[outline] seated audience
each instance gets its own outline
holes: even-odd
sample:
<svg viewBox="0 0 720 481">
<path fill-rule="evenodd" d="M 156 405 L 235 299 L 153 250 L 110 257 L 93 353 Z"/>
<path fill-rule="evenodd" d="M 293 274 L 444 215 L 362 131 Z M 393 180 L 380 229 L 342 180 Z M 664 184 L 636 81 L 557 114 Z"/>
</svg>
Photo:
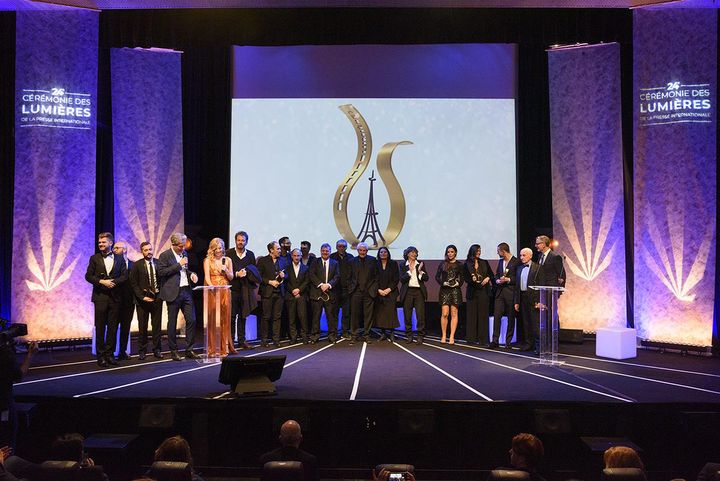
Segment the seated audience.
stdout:
<svg viewBox="0 0 720 481">
<path fill-rule="evenodd" d="M 191 450 L 189 444 L 183 437 L 178 435 L 165 439 L 155 451 L 154 461 L 183 462 L 188 463 L 192 470 L 192 477 L 193 481 L 204 481 L 194 470 Z"/>
<path fill-rule="evenodd" d="M 18 481 L 18 478 L 13 475 L 12 473 L 5 469 L 5 459 L 11 456 L 12 451 L 9 446 L 0 447 L 0 481 Z"/>
<path fill-rule="evenodd" d="M 386 469 L 382 469 L 379 473 L 376 472 L 376 468 L 373 468 L 372 473 L 372 477 L 373 481 L 388 481 L 390 477 L 391 471 Z M 413 474 L 414 473 L 406 472 L 402 473 L 404 481 L 416 481 L 416 479 Z"/>
<path fill-rule="evenodd" d="M 281 426 L 279 438 L 281 447 L 266 453 L 261 456 L 259 460 L 261 465 L 273 461 L 298 461 L 302 463 L 305 474 L 305 481 L 318 481 L 317 462 L 317 458 L 313 455 L 299 448 L 303 438 L 300 425 L 297 421 L 292 420 L 288 420 Z"/>
<path fill-rule="evenodd" d="M 544 449 L 543 444 L 540 439 L 531 434 L 525 433 L 519 433 L 512 438 L 511 445 L 509 452 L 511 469 L 528 472 L 530 476 L 531 481 L 545 481 L 538 471 L 544 457 Z"/>
</svg>

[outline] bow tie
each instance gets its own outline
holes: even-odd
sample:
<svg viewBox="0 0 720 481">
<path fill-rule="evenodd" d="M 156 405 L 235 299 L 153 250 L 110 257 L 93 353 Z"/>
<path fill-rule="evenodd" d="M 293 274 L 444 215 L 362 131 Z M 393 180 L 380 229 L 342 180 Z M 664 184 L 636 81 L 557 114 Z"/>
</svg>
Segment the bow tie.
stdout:
<svg viewBox="0 0 720 481">
<path fill-rule="evenodd" d="M 105 254 L 101 254 L 103 258 L 105 258 L 113 256 L 113 255 L 112 251 L 111 253 Z"/>
</svg>

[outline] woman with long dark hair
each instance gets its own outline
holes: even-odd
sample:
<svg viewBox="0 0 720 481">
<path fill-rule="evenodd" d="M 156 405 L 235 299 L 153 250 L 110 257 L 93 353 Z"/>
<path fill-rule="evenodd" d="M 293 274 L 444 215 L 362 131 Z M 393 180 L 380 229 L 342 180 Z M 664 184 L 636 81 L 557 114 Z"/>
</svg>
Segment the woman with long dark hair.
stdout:
<svg viewBox="0 0 720 481">
<path fill-rule="evenodd" d="M 381 330 L 381 341 L 389 338 L 390 342 L 394 342 L 394 329 L 398 327 L 398 321 L 396 305 L 396 300 L 398 293 L 399 272 L 397 263 L 393 262 L 389 251 L 387 247 L 379 247 L 377 258 L 378 267 L 377 286 L 377 295 L 375 303 L 376 326 Z"/>
<path fill-rule="evenodd" d="M 487 260 L 480 258 L 482 247 L 478 244 L 472 244 L 469 249 L 463 268 L 464 279 L 467 284 L 466 291 L 466 342 L 471 343 L 478 343 L 484 346 L 489 346 L 489 296 L 493 273 Z"/>
<path fill-rule="evenodd" d="M 457 261 L 457 247 L 454 245 L 447 245 L 445 252 L 445 261 L 438 266 L 435 278 L 440 285 L 439 298 L 439 302 L 441 306 L 441 328 L 442 334 L 441 343 L 455 344 L 455 334 L 458 322 L 458 310 L 462 300 L 461 286 L 463 282 L 462 269 L 461 263 Z M 450 317 L 450 333 L 449 340 L 447 337 L 448 317 Z"/>
</svg>

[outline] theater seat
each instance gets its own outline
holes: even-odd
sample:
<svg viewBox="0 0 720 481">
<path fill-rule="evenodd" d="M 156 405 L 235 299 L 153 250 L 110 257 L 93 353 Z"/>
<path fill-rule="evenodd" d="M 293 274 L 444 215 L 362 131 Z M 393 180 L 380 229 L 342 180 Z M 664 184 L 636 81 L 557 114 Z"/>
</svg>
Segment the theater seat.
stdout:
<svg viewBox="0 0 720 481">
<path fill-rule="evenodd" d="M 375 467 L 376 474 L 384 469 L 392 473 L 402 473 L 406 472 L 409 473 L 414 474 L 414 465 L 406 464 L 380 464 Z"/>
<path fill-rule="evenodd" d="M 192 481 L 192 469 L 189 463 L 183 462 L 157 461 L 152 464 L 148 474 L 149 476 L 157 481 Z"/>
<path fill-rule="evenodd" d="M 40 465 L 41 479 L 44 481 L 74 481 L 80 469 L 79 463 L 75 461 L 45 461 Z"/>
<path fill-rule="evenodd" d="M 496 469 L 491 471 L 487 481 L 530 481 L 530 475 L 527 471 L 517 470 Z"/>
<path fill-rule="evenodd" d="M 602 473 L 601 480 L 604 481 L 646 481 L 646 477 L 642 469 L 636 468 L 605 468 Z"/>
<path fill-rule="evenodd" d="M 264 464 L 262 472 L 261 481 L 304 481 L 304 471 L 302 463 L 298 461 L 271 461 Z"/>
</svg>

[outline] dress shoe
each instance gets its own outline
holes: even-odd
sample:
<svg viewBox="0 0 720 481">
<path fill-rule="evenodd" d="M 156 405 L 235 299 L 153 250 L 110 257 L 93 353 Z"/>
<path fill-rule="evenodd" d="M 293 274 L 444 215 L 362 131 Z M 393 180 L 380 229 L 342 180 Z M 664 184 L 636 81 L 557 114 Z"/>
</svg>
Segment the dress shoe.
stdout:
<svg viewBox="0 0 720 481">
<path fill-rule="evenodd" d="M 112 356 L 108 356 L 106 359 L 107 364 L 113 366 L 118 366 L 118 361 L 111 355 Z"/>
<path fill-rule="evenodd" d="M 369 335 L 364 338 L 364 342 L 368 344 L 369 345 L 373 343 L 373 340 Z"/>
<path fill-rule="evenodd" d="M 280 342 L 278 341 L 273 341 L 273 343 L 272 343 L 274 348 L 279 348 L 280 346 Z"/>
<path fill-rule="evenodd" d="M 334 336 L 330 336 L 329 338 L 328 336 L 328 341 L 330 344 L 334 344 L 338 341 L 337 340 Z"/>
<path fill-rule="evenodd" d="M 297 339 L 298 338 L 291 338 L 290 340 L 290 344 L 296 344 L 298 342 Z"/>
<path fill-rule="evenodd" d="M 107 362 L 104 357 L 98 357 L 97 362 L 98 366 L 102 367 L 106 367 L 108 366 Z"/>
<path fill-rule="evenodd" d="M 160 350 L 156 350 L 153 352 L 153 356 L 157 359 L 163 359 L 163 356 Z"/>
<path fill-rule="evenodd" d="M 413 342 L 413 337 L 414 336 L 410 335 L 406 337 L 405 343 L 408 344 L 412 344 Z"/>
<path fill-rule="evenodd" d="M 193 351 L 191 350 L 187 350 L 185 353 L 185 358 L 188 359 L 200 359 L 200 356 Z"/>
<path fill-rule="evenodd" d="M 238 345 L 241 350 L 250 350 L 254 349 L 254 346 L 245 341 L 244 341 Z"/>
<path fill-rule="evenodd" d="M 342 338 L 346 339 L 348 340 L 352 338 L 352 336 L 348 333 L 344 333 L 343 335 L 342 333 Z"/>
<path fill-rule="evenodd" d="M 173 361 L 181 361 L 182 359 L 179 354 L 178 351 L 174 350 L 172 351 L 171 352 L 171 357 Z"/>
<path fill-rule="evenodd" d="M 268 345 L 267 341 L 263 340 L 263 342 L 262 340 L 260 346 L 264 348 L 267 347 L 268 347 Z"/>
<path fill-rule="evenodd" d="M 421 336 L 417 338 L 417 341 L 418 345 L 422 345 L 424 342 L 424 338 Z"/>
<path fill-rule="evenodd" d="M 130 358 L 127 353 L 123 352 L 121 353 L 120 353 L 117 359 L 118 361 L 122 361 L 129 360 Z"/>
<path fill-rule="evenodd" d="M 378 341 L 382 341 L 386 340 L 386 334 L 383 332 L 382 332 L 378 340 Z"/>
<path fill-rule="evenodd" d="M 497 349 L 499 346 L 500 345 L 496 342 L 494 341 L 490 343 L 488 347 L 491 349 Z"/>
<path fill-rule="evenodd" d="M 351 337 L 349 341 L 349 345 L 354 345 L 357 341 L 357 339 L 353 337 Z"/>
<path fill-rule="evenodd" d="M 146 353 L 144 351 L 140 351 L 138 354 L 138 359 L 141 360 L 145 360 L 146 358 Z"/>
<path fill-rule="evenodd" d="M 389 338 L 389 342 L 394 343 L 395 341 L 395 334 L 393 333 L 392 332 Z"/>
</svg>

